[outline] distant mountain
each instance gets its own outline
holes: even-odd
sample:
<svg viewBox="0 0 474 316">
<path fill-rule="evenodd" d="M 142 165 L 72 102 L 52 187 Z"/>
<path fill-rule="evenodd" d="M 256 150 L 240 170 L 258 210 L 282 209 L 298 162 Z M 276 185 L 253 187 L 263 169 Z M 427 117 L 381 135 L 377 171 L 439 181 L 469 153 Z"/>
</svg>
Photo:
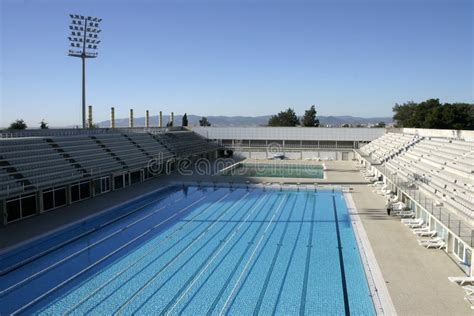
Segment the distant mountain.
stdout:
<svg viewBox="0 0 474 316">
<path fill-rule="evenodd" d="M 209 122 L 214 126 L 228 127 L 231 126 L 235 127 L 238 126 L 242 127 L 249 126 L 265 126 L 271 116 L 269 114 L 264 116 L 207 116 Z M 345 124 L 375 124 L 382 121 L 388 124 L 392 123 L 392 117 L 378 117 L 368 118 L 348 116 L 318 116 L 319 120 L 322 125 L 339 126 Z M 198 126 L 202 116 L 192 115 L 188 115 L 189 126 Z M 129 123 L 127 118 L 122 118 L 120 119 L 116 119 L 116 127 L 127 127 Z M 145 117 L 134 118 L 134 126 L 145 126 Z M 158 126 L 158 116 L 150 116 L 150 126 Z M 182 121 L 182 115 L 175 115 L 175 126 L 180 126 Z M 110 127 L 110 121 L 104 121 L 97 124 L 101 127 Z M 163 125 L 166 125 L 170 118 L 169 115 L 163 115 Z"/>
</svg>

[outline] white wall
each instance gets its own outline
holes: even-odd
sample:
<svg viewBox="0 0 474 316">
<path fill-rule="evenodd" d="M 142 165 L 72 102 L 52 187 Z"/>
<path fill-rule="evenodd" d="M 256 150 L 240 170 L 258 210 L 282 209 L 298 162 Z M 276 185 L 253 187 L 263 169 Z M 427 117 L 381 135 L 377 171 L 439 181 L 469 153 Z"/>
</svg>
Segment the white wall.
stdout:
<svg viewBox="0 0 474 316">
<path fill-rule="evenodd" d="M 229 139 L 246 140 L 250 139 L 257 140 L 310 140 L 333 141 L 371 141 L 385 134 L 386 130 L 383 128 L 321 128 L 299 127 L 192 127 L 193 131 L 207 138 L 214 139 Z"/>
<path fill-rule="evenodd" d="M 403 133 L 417 135 L 425 137 L 433 137 L 446 138 L 459 139 L 467 141 L 474 141 L 474 131 L 460 130 L 454 130 L 432 129 L 427 129 L 407 128 L 403 128 Z"/>
</svg>

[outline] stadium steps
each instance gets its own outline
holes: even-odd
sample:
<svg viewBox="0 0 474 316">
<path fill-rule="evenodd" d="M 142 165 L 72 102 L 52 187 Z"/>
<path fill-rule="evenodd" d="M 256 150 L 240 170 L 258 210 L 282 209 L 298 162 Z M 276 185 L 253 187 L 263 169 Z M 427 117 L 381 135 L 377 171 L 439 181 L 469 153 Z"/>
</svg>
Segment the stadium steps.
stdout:
<svg viewBox="0 0 474 316">
<path fill-rule="evenodd" d="M 81 172 L 85 174 L 88 172 L 84 169 L 84 168 L 78 161 L 73 158 L 61 148 L 59 144 L 57 144 L 54 140 L 50 138 L 46 138 L 45 140 L 47 144 L 51 146 L 51 148 L 57 152 L 69 163 L 75 168 L 79 170 Z"/>
<path fill-rule="evenodd" d="M 103 144 L 101 140 L 100 140 L 95 136 L 89 136 L 92 140 L 96 142 L 101 148 L 117 161 L 125 168 L 128 168 L 127 164 L 118 156 L 110 149 L 104 144 Z"/>
<path fill-rule="evenodd" d="M 30 186 L 31 182 L 21 173 L 15 168 L 17 167 L 12 166 L 9 161 L 8 161 L 2 156 L 0 156 L 0 167 L 17 182 L 21 185 L 24 186 L 22 185 Z"/>
<path fill-rule="evenodd" d="M 137 148 L 142 152 L 149 158 L 151 159 L 153 158 L 141 145 L 136 142 L 126 134 L 122 134 L 123 136 Z"/>
<path fill-rule="evenodd" d="M 164 140 L 156 135 L 154 135 L 150 133 L 147 133 L 151 136 L 157 141 L 170 152 L 174 154 L 174 155 L 178 155 L 177 154 L 174 149 L 169 146 Z"/>
</svg>

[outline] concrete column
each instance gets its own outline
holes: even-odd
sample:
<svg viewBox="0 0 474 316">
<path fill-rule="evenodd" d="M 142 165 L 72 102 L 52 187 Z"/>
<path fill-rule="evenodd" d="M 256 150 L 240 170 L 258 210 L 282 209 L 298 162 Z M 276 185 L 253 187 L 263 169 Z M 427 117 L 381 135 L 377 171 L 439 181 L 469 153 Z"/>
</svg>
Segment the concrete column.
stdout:
<svg viewBox="0 0 474 316">
<path fill-rule="evenodd" d="M 147 128 L 151 127 L 149 125 L 149 110 L 146 110 L 145 125 L 146 129 Z"/>
<path fill-rule="evenodd" d="M 93 124 L 92 110 L 92 106 L 90 104 L 88 107 L 88 127 L 90 128 L 94 127 L 92 126 Z"/>
<path fill-rule="evenodd" d="M 39 214 L 43 212 L 44 211 L 43 194 L 43 190 L 39 190 L 37 193 L 37 210 L 36 214 Z M 53 200 L 54 198 L 54 193 L 53 195 Z"/>
<path fill-rule="evenodd" d="M 133 119 L 134 121 L 133 114 L 133 109 L 130 109 L 129 122 L 129 127 L 132 128 L 134 127 L 134 123 Z"/>
<path fill-rule="evenodd" d="M 2 225 L 5 226 L 7 225 L 7 212 L 6 205 L 6 201 L 5 199 L 1 201 L 0 202 L 2 205 L 1 204 L 2 216 Z"/>
<path fill-rule="evenodd" d="M 114 107 L 111 107 L 110 120 L 110 128 L 115 128 L 115 111 Z"/>
<path fill-rule="evenodd" d="M 159 126 L 160 128 L 163 127 L 163 118 L 162 111 L 159 111 Z"/>
</svg>

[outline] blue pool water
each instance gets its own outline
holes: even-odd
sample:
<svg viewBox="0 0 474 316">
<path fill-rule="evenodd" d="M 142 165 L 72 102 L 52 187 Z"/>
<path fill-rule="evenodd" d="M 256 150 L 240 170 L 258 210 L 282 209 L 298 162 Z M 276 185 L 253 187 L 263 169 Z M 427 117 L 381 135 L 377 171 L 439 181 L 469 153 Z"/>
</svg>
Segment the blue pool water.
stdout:
<svg viewBox="0 0 474 316">
<path fill-rule="evenodd" d="M 366 278 L 342 193 L 337 191 L 281 191 L 277 190 L 181 187 L 174 187 L 152 194 L 106 213 L 73 226 L 1 256 L 0 272 L 0 314 L 16 313 L 63 314 L 182 314 L 186 315 L 219 314 L 245 315 L 249 314 L 322 315 L 375 314 Z"/>
</svg>

